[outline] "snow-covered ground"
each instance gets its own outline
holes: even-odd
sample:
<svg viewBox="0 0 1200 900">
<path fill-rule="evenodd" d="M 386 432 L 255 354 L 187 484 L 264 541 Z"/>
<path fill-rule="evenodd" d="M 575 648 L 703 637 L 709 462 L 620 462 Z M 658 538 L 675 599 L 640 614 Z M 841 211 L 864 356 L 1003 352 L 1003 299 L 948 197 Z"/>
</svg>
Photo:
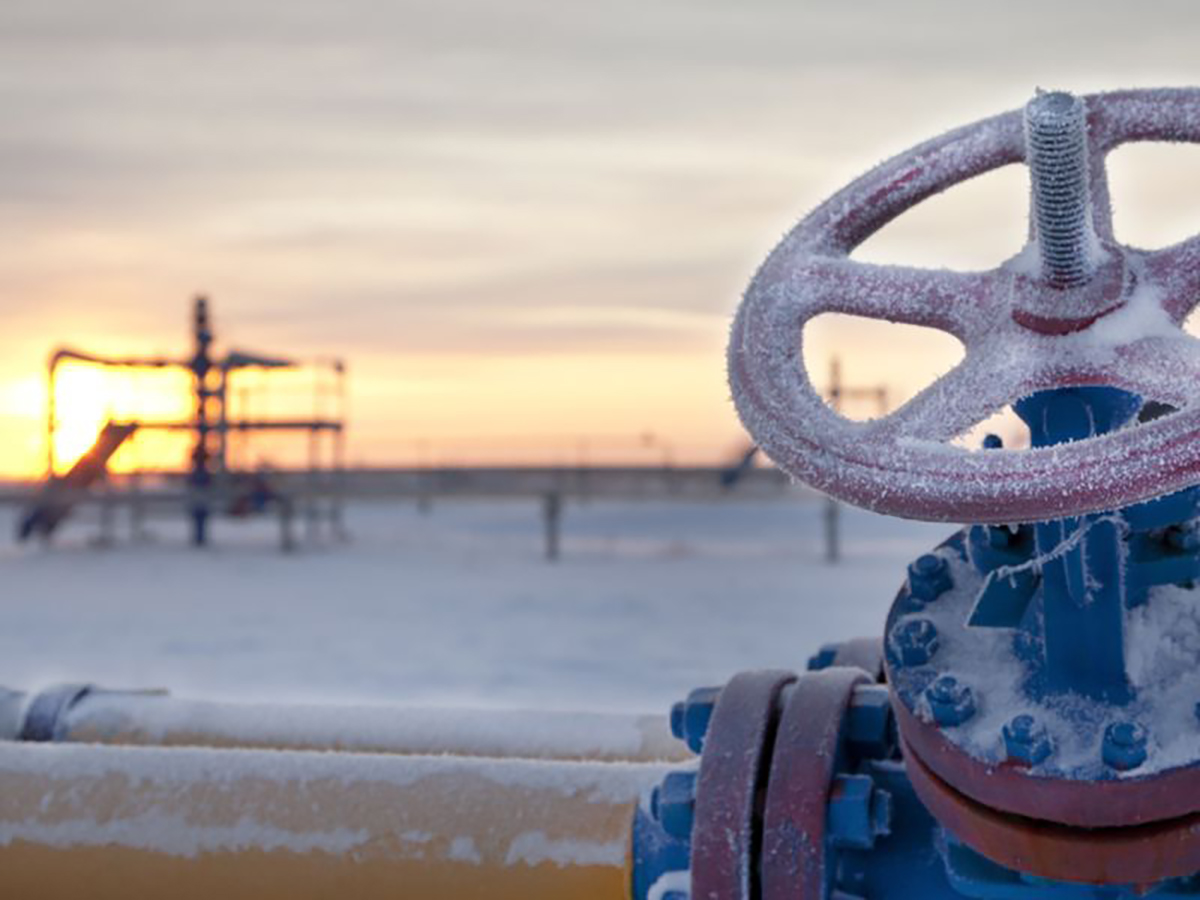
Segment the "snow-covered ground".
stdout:
<svg viewBox="0 0 1200 900">
<path fill-rule="evenodd" d="M 55 548 L 0 548 L 0 684 L 25 689 L 60 680 L 92 680 L 110 687 L 167 687 L 176 695 L 206 698 L 659 711 L 693 686 L 720 682 L 749 667 L 799 667 L 822 642 L 878 632 L 909 560 L 947 535 L 952 527 L 901 522 L 844 509 L 844 562 L 830 567 L 821 559 L 821 505 L 811 500 L 769 502 L 593 502 L 565 507 L 562 560 L 552 565 L 542 560 L 540 508 L 525 502 L 439 503 L 428 516 L 405 504 L 357 504 L 347 511 L 353 542 L 284 555 L 277 551 L 271 523 L 218 525 L 215 549 L 198 553 L 185 547 L 180 523 L 155 522 L 153 543 L 97 550 L 87 543 L 95 525 L 75 521 Z"/>
</svg>

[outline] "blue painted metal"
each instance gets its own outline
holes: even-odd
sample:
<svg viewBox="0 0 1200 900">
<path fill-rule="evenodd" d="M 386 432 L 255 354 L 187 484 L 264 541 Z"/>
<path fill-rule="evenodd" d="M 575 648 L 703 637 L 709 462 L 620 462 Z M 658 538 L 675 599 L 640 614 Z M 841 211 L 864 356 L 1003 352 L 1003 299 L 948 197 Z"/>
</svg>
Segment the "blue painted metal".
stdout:
<svg viewBox="0 0 1200 900">
<path fill-rule="evenodd" d="M 1102 745 L 1102 757 L 1106 764 L 1120 771 L 1126 771 L 1135 769 L 1143 764 L 1147 758 L 1148 733 L 1144 727 L 1132 721 L 1125 721 L 1110 725 L 1105 729 Z"/>
<path fill-rule="evenodd" d="M 1043 762 L 1052 752 L 1053 744 L 1045 727 L 1031 714 L 1021 714 L 1014 717 L 1003 727 L 1002 732 L 1007 755 L 1009 760 L 1020 765 L 1033 766 Z"/>
<path fill-rule="evenodd" d="M 670 725 L 673 736 L 684 741 L 692 752 L 698 754 L 702 752 L 704 737 L 707 732 L 721 687 L 706 687 L 693 690 L 684 701 L 678 702 L 672 707 L 670 715 Z"/>
<path fill-rule="evenodd" d="M 1050 881 L 1026 875 L 993 863 L 935 826 L 932 836 L 945 870 L 952 896 L 982 900 L 1134 900 L 1148 896 L 1158 900 L 1194 900 L 1200 896 L 1200 880 L 1193 878 L 1172 879 L 1154 886 L 1121 885 L 1098 887 Z"/>
<path fill-rule="evenodd" d="M 632 845 L 631 849 L 632 871 L 631 895 L 634 900 L 646 900 L 652 887 L 659 878 L 667 873 L 688 870 L 690 863 L 690 840 L 676 838 L 667 832 L 660 821 L 655 819 L 647 804 L 640 804 L 635 811 L 632 832 Z"/>
<path fill-rule="evenodd" d="M 872 759 L 889 758 L 895 754 L 897 742 L 896 724 L 889 691 L 884 684 L 856 686 L 849 705 L 845 727 L 845 738 L 851 750 L 861 758 Z"/>
<path fill-rule="evenodd" d="M 952 587 L 953 583 L 946 560 L 934 554 L 924 554 L 908 566 L 908 582 L 910 594 L 914 597 L 925 602 L 932 602 Z"/>
<path fill-rule="evenodd" d="M 954 676 L 944 675 L 937 678 L 926 690 L 926 698 L 936 721 L 944 727 L 951 727 L 963 724 L 973 716 L 976 710 L 976 704 L 973 692 L 969 686 L 960 683 Z"/>
<path fill-rule="evenodd" d="M 1044 681 L 1036 682 L 1052 693 L 1073 692 L 1109 702 L 1123 703 L 1131 698 L 1124 660 L 1124 603 L 1122 573 L 1122 526 L 1116 514 L 1104 513 L 1037 524 L 1035 530 L 1043 590 Z M 1095 436 L 1125 425 L 1137 415 L 1142 399 L 1132 393 L 1104 387 L 1083 387 L 1040 392 L 1018 402 L 1013 408 L 1029 428 L 1033 447 L 1043 447 Z"/>
<path fill-rule="evenodd" d="M 828 833 L 834 847 L 838 849 L 873 849 L 877 839 L 890 833 L 892 810 L 891 796 L 886 790 L 878 788 L 869 774 L 842 774 L 836 776 L 830 791 L 827 818 Z"/>
<path fill-rule="evenodd" d="M 912 618 L 901 622 L 893 629 L 889 637 L 889 642 L 897 651 L 905 665 L 918 666 L 928 662 L 938 649 L 940 640 L 936 626 L 927 618 Z"/>
<path fill-rule="evenodd" d="M 667 834 L 679 840 L 689 839 L 694 821 L 697 773 L 693 770 L 668 773 L 659 786 L 654 789 L 651 798 L 651 813 Z"/>
</svg>

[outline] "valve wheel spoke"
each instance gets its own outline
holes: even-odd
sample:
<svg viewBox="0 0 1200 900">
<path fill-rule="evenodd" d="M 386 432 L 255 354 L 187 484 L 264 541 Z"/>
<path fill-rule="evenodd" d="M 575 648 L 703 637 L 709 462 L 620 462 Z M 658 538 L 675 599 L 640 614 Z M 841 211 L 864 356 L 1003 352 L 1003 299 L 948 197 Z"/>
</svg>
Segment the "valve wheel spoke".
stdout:
<svg viewBox="0 0 1200 900">
<path fill-rule="evenodd" d="M 1176 324 L 1182 325 L 1188 316 L 1200 303 L 1200 234 L 1171 246 L 1149 253 L 1146 262 L 1147 271 L 1156 285 L 1161 287 L 1163 294 L 1162 306 Z"/>
<path fill-rule="evenodd" d="M 782 295 L 798 315 L 800 327 L 811 318 L 822 313 L 842 313 L 897 323 L 936 328 L 965 340 L 972 340 L 981 333 L 996 316 L 995 304 L 988 303 L 997 283 L 995 272 L 968 272 L 940 271 L 922 268 L 874 265 L 840 257 L 804 255 L 798 260 L 781 254 L 766 263 L 747 293 L 747 297 L 759 293 Z"/>
<path fill-rule="evenodd" d="M 1008 405 L 1036 390 L 1036 369 L 1020 360 L 1020 347 L 1005 344 L 981 348 L 971 353 L 951 371 L 943 375 L 892 413 L 869 424 L 869 433 L 872 439 L 894 441 L 906 438 L 942 442 L 950 441 L 962 435 Z"/>
</svg>

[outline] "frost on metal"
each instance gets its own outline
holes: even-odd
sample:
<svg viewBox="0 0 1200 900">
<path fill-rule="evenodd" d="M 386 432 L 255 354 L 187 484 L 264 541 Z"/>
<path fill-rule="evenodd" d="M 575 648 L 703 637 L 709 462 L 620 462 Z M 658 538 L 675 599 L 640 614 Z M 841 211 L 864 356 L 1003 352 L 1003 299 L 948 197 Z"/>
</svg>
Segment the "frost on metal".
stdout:
<svg viewBox="0 0 1200 900">
<path fill-rule="evenodd" d="M 1062 288 L 1044 276 L 1036 243 L 993 271 L 964 273 L 864 264 L 847 258 L 852 249 L 909 207 L 968 178 L 1027 158 L 1023 112 L 1010 112 L 948 133 L 887 161 L 846 187 L 804 218 L 779 244 L 754 276 L 733 324 L 728 352 L 729 376 L 738 415 L 765 452 L 792 476 L 845 501 L 883 513 L 918 519 L 977 522 L 1036 521 L 1124 506 L 1200 482 L 1200 413 L 1193 387 L 1200 373 L 1200 343 L 1182 331 L 1182 323 L 1200 299 L 1200 237 L 1152 252 L 1121 246 L 1114 240 L 1104 157 L 1115 147 L 1130 141 L 1200 141 L 1200 89 L 1160 89 L 1085 96 L 1091 228 L 1098 246 L 1088 259 L 1096 268 L 1083 286 Z M 953 334 L 966 347 L 963 362 L 896 411 L 875 421 L 854 422 L 837 415 L 818 396 L 802 364 L 803 327 L 814 316 L 830 311 L 934 328 Z M 1105 384 L 1175 406 L 1179 411 L 1146 424 L 1067 445 L 1020 451 L 971 452 L 948 443 L 1002 408 L 1040 389 Z"/>
<path fill-rule="evenodd" d="M 623 866 L 629 818 L 640 799 L 668 770 L 660 764 L 594 763 L 255 750 L 41 745 L 0 743 L 0 847 L 22 842 L 51 847 L 122 847 L 187 858 L 211 853 L 247 851 L 348 855 L 353 859 L 439 859 L 467 865 L 532 866 L 540 863 Z"/>
<path fill-rule="evenodd" d="M 181 699 L 164 695 L 101 691 L 91 693 L 65 715 L 64 730 L 71 741 L 132 744 L 332 749 L 360 752 L 420 754 L 452 753 L 460 756 L 619 760 L 682 758 L 678 745 L 657 717 L 599 713 L 554 713 L 514 710 L 461 710 L 406 708 L 387 706 L 340 706 L 219 703 Z"/>
<path fill-rule="evenodd" d="M 1125 644 L 1129 677 L 1136 699 L 1128 705 L 1115 705 L 1068 691 L 1048 701 L 1033 700 L 1024 689 L 1030 671 L 1014 650 L 1012 629 L 962 626 L 978 595 L 979 581 L 971 563 L 952 552 L 939 552 L 950 568 L 955 587 L 919 612 L 899 617 L 894 625 L 913 618 L 930 620 L 943 638 L 931 667 L 894 670 L 895 689 L 908 698 L 915 715 L 927 723 L 935 719 L 921 688 L 933 677 L 930 672 L 953 673 L 960 683 L 970 688 L 977 700 L 977 711 L 966 722 L 940 730 L 945 739 L 974 759 L 999 768 L 1008 760 L 1001 729 L 1016 716 L 1029 713 L 1044 725 L 1055 746 L 1054 754 L 1030 768 L 1033 775 L 1080 781 L 1138 779 L 1195 763 L 1195 701 L 1200 694 L 1200 616 L 1193 591 L 1170 585 L 1152 588 L 1149 602 L 1129 612 Z M 1101 741 L 1106 726 L 1127 719 L 1145 724 L 1153 742 L 1147 763 L 1129 772 L 1115 772 L 1102 762 Z M 1035 558 L 1030 563 L 1037 568 L 1065 550 L 1060 546 L 1053 553 Z"/>
</svg>

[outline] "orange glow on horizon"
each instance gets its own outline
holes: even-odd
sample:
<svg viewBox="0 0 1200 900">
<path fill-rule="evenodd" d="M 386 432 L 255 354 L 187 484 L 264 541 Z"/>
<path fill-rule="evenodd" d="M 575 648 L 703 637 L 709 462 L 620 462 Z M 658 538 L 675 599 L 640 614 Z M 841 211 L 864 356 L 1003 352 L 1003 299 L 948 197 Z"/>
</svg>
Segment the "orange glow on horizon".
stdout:
<svg viewBox="0 0 1200 900">
<path fill-rule="evenodd" d="M 92 364 L 68 362 L 60 366 L 56 376 L 54 403 L 55 416 L 54 451 L 56 473 L 65 472 L 91 448 L 104 425 L 110 421 L 179 421 L 191 418 L 190 374 L 180 370 L 160 370 L 140 371 L 110 369 Z M 180 436 L 166 433 L 142 432 L 116 453 L 109 464 L 110 471 L 121 473 L 147 467 L 160 468 L 177 465 L 182 459 Z"/>
</svg>

